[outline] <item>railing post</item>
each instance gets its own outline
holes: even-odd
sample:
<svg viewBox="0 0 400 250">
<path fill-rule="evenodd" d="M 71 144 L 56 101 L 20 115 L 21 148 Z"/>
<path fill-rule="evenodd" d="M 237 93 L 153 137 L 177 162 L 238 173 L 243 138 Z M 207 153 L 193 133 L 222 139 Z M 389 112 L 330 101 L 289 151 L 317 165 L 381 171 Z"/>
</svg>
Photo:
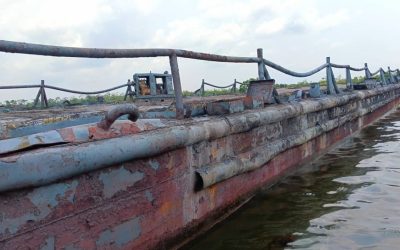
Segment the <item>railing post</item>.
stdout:
<svg viewBox="0 0 400 250">
<path fill-rule="evenodd" d="M 128 96 L 129 96 L 131 101 L 133 101 L 133 92 L 131 87 L 132 85 L 132 81 L 131 83 L 130 79 L 128 79 L 126 92 L 124 97 L 124 101 L 126 101 Z"/>
<path fill-rule="evenodd" d="M 233 87 L 233 91 L 235 94 L 237 89 L 236 88 L 236 79 L 234 79 Z"/>
<path fill-rule="evenodd" d="M 176 118 L 179 119 L 183 119 L 184 117 L 184 110 L 183 103 L 182 90 L 180 77 L 178 63 L 177 57 L 176 53 L 173 53 L 173 54 L 169 56 L 171 71 L 173 80 L 175 96 L 176 104 Z"/>
<path fill-rule="evenodd" d="M 44 80 L 41 80 L 41 84 L 38 92 L 34 102 L 33 106 L 36 107 L 40 97 L 40 103 L 42 110 L 45 106 L 48 107 L 48 102 L 47 97 L 45 91 Z"/>
<path fill-rule="evenodd" d="M 389 76 L 390 82 L 391 84 L 395 83 L 395 80 L 392 74 L 390 67 L 388 67 Z"/>
<path fill-rule="evenodd" d="M 205 80 L 203 79 L 202 78 L 201 91 L 201 96 L 204 96 L 205 94 L 205 83 L 204 85 Z"/>
<path fill-rule="evenodd" d="M 42 102 L 41 105 L 42 106 L 48 107 L 48 102 L 45 90 L 45 84 L 44 86 L 45 81 L 43 80 L 41 80 L 41 85 L 42 93 L 41 97 L 42 95 L 41 102 Z"/>
<path fill-rule="evenodd" d="M 387 85 L 387 83 L 384 75 L 384 71 L 381 67 L 379 71 L 380 73 L 381 86 Z"/>
<path fill-rule="evenodd" d="M 261 60 L 258 63 L 258 76 L 259 80 L 265 80 L 264 66 L 263 57 L 263 50 L 262 48 L 258 48 L 257 51 L 257 57 Z"/>
<path fill-rule="evenodd" d="M 347 67 L 346 68 L 346 83 L 347 87 L 346 85 L 347 88 L 352 90 L 353 88 L 352 79 L 351 75 L 350 66 L 349 66 Z"/>
<path fill-rule="evenodd" d="M 326 63 L 329 65 L 326 67 L 326 71 L 327 89 L 327 93 L 332 95 L 336 95 L 337 94 L 335 86 L 333 73 L 332 68 L 330 61 L 330 57 L 326 57 Z"/>
<path fill-rule="evenodd" d="M 262 48 L 258 48 L 257 51 L 257 57 L 261 60 L 258 63 L 258 75 L 259 80 L 267 80 L 271 79 L 271 78 L 266 68 L 264 61 L 263 54 L 263 50 Z"/>
<path fill-rule="evenodd" d="M 372 76 L 369 70 L 368 65 L 367 63 L 363 64 L 365 65 L 365 78 L 368 79 L 372 78 Z"/>
</svg>

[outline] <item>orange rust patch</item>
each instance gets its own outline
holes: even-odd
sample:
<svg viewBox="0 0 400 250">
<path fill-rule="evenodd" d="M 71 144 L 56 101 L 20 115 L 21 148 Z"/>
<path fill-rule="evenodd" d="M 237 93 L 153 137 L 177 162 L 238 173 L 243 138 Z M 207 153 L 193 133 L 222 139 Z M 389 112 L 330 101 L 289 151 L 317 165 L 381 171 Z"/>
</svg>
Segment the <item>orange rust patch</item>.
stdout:
<svg viewBox="0 0 400 250">
<path fill-rule="evenodd" d="M 218 185 L 214 185 L 208 188 L 208 189 L 210 200 L 211 206 L 212 208 L 215 207 L 216 200 L 217 186 Z"/>
<path fill-rule="evenodd" d="M 216 147 L 212 147 L 211 150 L 211 156 L 214 161 L 217 157 L 218 155 L 218 149 Z"/>
<path fill-rule="evenodd" d="M 72 128 L 64 128 L 66 129 L 61 129 L 58 131 L 61 135 L 62 137 L 65 141 L 74 142 L 76 139 L 73 132 Z"/>
<path fill-rule="evenodd" d="M 160 210 L 161 214 L 165 215 L 169 213 L 172 209 L 173 207 L 173 203 L 169 201 L 165 201 L 167 202 L 164 202 L 162 206 L 161 205 Z"/>
</svg>

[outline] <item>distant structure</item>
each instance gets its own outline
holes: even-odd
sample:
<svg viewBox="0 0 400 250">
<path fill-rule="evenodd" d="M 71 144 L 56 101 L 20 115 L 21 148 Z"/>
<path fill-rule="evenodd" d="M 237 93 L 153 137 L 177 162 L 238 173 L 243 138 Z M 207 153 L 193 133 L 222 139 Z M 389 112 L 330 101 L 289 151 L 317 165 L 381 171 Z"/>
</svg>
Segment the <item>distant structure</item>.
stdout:
<svg viewBox="0 0 400 250">
<path fill-rule="evenodd" d="M 133 82 L 134 82 L 136 98 L 145 98 L 174 97 L 174 92 L 172 80 L 172 75 L 166 71 L 163 73 L 137 73 L 133 75 Z"/>
</svg>

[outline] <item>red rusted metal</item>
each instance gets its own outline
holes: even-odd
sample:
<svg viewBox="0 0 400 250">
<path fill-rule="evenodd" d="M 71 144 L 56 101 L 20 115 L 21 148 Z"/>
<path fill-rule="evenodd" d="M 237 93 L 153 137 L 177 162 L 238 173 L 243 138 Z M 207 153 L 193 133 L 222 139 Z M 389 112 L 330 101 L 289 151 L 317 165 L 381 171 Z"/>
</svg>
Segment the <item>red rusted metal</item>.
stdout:
<svg viewBox="0 0 400 250">
<path fill-rule="evenodd" d="M 398 86 L 377 91 L 363 91 L 347 96 L 324 99 L 320 101 L 309 100 L 293 105 L 282 105 L 274 111 L 254 110 L 218 118 L 200 118 L 193 122 L 169 124 L 165 121 L 155 120 L 139 120 L 135 123 L 120 121 L 115 122 L 108 131 L 98 128 L 96 124 L 60 129 L 61 140 L 80 144 L 83 139 L 89 142 L 127 135 L 138 134 L 144 137 L 152 130 L 156 131 L 169 126 L 183 129 L 187 128 L 194 136 L 201 132 L 195 125 L 203 122 L 211 128 L 207 132 L 212 134 L 209 139 L 197 141 L 187 146 L 169 150 L 149 157 L 123 162 L 34 188 L 27 188 L 0 193 L 0 249 L 12 249 L 27 246 L 34 249 L 48 248 L 57 249 L 159 249 L 171 247 L 178 241 L 202 227 L 207 226 L 207 221 L 212 221 L 251 195 L 260 187 L 271 184 L 303 162 L 309 160 L 352 133 L 374 121 L 400 104 L 400 92 Z M 285 150 L 258 168 L 229 178 L 203 189 L 194 191 L 196 180 L 193 172 L 203 166 L 225 161 L 236 155 L 250 159 L 254 156 L 255 148 L 266 145 L 313 127 L 324 126 L 324 123 L 316 123 L 323 118 L 325 122 L 337 121 L 338 126 L 302 144 Z M 219 119 L 228 120 L 227 130 L 229 133 L 223 136 L 216 136 L 222 130 L 214 126 Z M 15 160 L 22 154 L 38 152 L 35 148 L 29 151 L 25 148 L 23 152 L 7 157 L 9 161 Z M 354 119 L 341 123 L 343 115 L 353 115 Z M 172 143 L 165 139 L 162 143 Z M 50 143 L 50 137 L 44 140 Z"/>
</svg>

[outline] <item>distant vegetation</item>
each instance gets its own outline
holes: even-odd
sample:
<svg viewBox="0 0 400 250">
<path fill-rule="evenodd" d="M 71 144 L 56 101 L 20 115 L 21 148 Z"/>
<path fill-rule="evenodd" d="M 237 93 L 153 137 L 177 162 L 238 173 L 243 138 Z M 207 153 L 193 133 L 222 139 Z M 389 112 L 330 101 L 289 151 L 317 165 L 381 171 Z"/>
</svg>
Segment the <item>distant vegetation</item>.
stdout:
<svg viewBox="0 0 400 250">
<path fill-rule="evenodd" d="M 77 96 L 66 98 L 62 98 L 58 97 L 54 98 L 49 98 L 48 103 L 49 107 L 75 106 L 76 105 L 87 105 L 103 103 L 108 104 L 116 104 L 124 102 L 124 93 L 108 93 L 103 95 L 87 95 Z M 8 108 L 14 107 L 29 108 L 33 108 L 34 100 L 29 100 L 31 101 L 23 99 L 19 100 L 8 100 L 4 102 L 0 102 L 0 107 L 2 106 Z M 37 106 L 40 106 L 40 99 L 39 102 Z"/>
<path fill-rule="evenodd" d="M 49 98 L 48 101 L 49 107 L 57 107 L 79 105 L 86 105 L 102 103 L 109 104 L 116 104 L 124 102 L 124 93 L 108 93 L 104 95 L 96 95 L 76 96 L 68 98 L 62 98 L 58 97 L 54 98 Z M 33 108 L 33 100 L 19 99 L 21 100 L 8 100 L 4 102 L 0 102 L 0 107 L 12 108 L 13 107 L 29 108 Z M 204 95 L 205 96 L 209 96 L 224 95 L 233 94 L 233 88 L 227 88 L 225 89 L 206 89 Z M 286 88 L 295 89 L 303 87 L 308 87 L 312 82 L 304 80 L 294 84 L 275 84 L 277 88 Z M 243 82 L 243 84 L 237 84 L 237 93 L 247 93 L 247 85 L 250 81 L 255 79 L 251 78 Z M 364 82 L 365 77 L 360 76 L 358 77 L 353 77 L 352 80 L 353 84 L 356 84 Z M 336 79 L 337 84 L 346 85 L 346 80 L 339 75 Z M 193 92 L 184 90 L 183 93 L 184 96 L 192 96 L 197 95 Z M 319 82 L 321 86 L 326 86 L 326 81 L 323 77 Z M 219 86 L 224 84 L 212 83 Z M 37 105 L 40 106 L 40 103 Z"/>
</svg>

